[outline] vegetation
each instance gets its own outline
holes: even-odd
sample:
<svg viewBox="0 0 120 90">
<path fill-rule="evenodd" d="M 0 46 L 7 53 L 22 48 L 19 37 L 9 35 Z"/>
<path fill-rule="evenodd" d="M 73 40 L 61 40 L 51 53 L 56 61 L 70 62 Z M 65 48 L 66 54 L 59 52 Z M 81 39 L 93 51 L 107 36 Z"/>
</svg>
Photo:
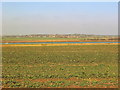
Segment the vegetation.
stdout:
<svg viewBox="0 0 120 90">
<path fill-rule="evenodd" d="M 28 47 L 3 47 L 2 57 L 3 65 L 3 72 L 2 79 L 3 77 L 3 82 L 2 82 L 4 87 L 14 87 L 12 88 L 19 87 L 27 87 L 36 88 L 57 87 L 75 87 L 73 88 L 80 87 L 117 87 L 118 83 L 118 55 L 118 46 L 116 45 L 88 45 L 90 46 L 85 45 L 81 46 L 54 46 Z"/>
<path fill-rule="evenodd" d="M 116 35 L 93 35 L 79 34 L 32 34 L 30 35 L 14 35 L 2 36 L 2 40 L 5 41 L 16 41 L 20 40 L 20 41 L 35 40 L 59 40 L 57 39 L 64 40 L 118 40 L 118 36 Z"/>
<path fill-rule="evenodd" d="M 86 38 L 61 38 L 47 37 L 3 37 L 2 40 L 5 41 L 21 41 L 34 40 L 84 40 Z"/>
</svg>

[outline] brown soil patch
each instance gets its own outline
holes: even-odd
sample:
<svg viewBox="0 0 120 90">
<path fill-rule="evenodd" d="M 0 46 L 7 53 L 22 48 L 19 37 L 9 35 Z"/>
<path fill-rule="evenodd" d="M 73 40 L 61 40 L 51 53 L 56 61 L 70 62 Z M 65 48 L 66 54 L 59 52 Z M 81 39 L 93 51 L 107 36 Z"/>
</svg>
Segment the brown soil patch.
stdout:
<svg viewBox="0 0 120 90">
<path fill-rule="evenodd" d="M 75 85 L 71 85 L 66 87 L 67 88 L 119 88 L 116 86 L 104 86 L 100 85 L 94 86 L 79 86 Z"/>
<path fill-rule="evenodd" d="M 54 81 L 61 81 L 65 79 L 59 78 L 55 78 L 53 79 L 39 79 L 31 80 L 32 81 L 37 82 L 41 82 Z"/>
</svg>

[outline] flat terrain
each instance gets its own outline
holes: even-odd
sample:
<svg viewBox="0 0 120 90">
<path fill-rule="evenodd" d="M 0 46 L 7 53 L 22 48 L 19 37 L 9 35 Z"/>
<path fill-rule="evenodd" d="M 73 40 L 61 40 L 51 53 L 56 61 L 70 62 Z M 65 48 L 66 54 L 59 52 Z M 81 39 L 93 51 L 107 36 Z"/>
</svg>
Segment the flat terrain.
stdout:
<svg viewBox="0 0 120 90">
<path fill-rule="evenodd" d="M 20 47 L 22 46 L 16 47 L 17 46 L 11 47 L 3 47 L 2 50 L 3 48 L 2 54 L 3 54 L 2 58 L 3 66 L 3 77 L 2 75 L 3 83 L 3 87 L 14 87 L 43 88 L 52 88 L 57 87 L 62 88 L 60 87 L 69 88 L 86 88 L 91 87 L 96 88 L 100 87 L 101 88 L 106 88 L 110 87 L 111 88 L 118 87 L 118 45 L 82 45 L 78 46 L 73 45 L 69 46 L 42 46 L 38 47 L 34 46 L 30 47 Z"/>
<path fill-rule="evenodd" d="M 48 37 L 17 37 L 19 38 L 15 37 L 3 37 L 2 40 L 5 41 L 31 41 L 35 40 L 33 41 L 44 40 L 84 40 L 86 38 L 54 38 L 50 37 L 52 38 Z"/>
<path fill-rule="evenodd" d="M 97 40 L 94 39 L 96 38 L 86 38 L 88 37 L 82 38 L 54 38 L 50 37 L 52 38 L 48 37 L 2 37 L 2 41 L 3 43 L 16 42 L 113 42 L 111 41 L 116 42 L 118 42 L 118 40 L 110 40 L 101 38 Z M 89 39 L 93 39 L 94 40 L 89 40 Z"/>
</svg>

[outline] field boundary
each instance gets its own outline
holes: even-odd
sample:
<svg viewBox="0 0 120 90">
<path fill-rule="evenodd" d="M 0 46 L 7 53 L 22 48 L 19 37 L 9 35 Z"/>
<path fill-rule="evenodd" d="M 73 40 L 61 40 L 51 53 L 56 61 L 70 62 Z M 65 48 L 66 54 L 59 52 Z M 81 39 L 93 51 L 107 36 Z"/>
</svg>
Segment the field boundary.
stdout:
<svg viewBox="0 0 120 90">
<path fill-rule="evenodd" d="M 10 44 L 0 45 L 0 47 L 4 47 L 15 46 L 61 46 L 74 45 L 120 45 L 120 43 L 78 43 L 80 44 L 76 43 L 78 44 L 72 43 L 70 44 Z"/>
</svg>

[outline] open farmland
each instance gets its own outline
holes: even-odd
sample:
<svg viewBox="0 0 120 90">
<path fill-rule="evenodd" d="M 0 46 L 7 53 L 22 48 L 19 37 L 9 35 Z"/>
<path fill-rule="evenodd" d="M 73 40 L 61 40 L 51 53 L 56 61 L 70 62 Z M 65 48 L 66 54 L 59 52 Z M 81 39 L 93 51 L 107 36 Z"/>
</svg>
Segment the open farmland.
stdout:
<svg viewBox="0 0 120 90">
<path fill-rule="evenodd" d="M 42 46 L 38 47 L 34 46 L 30 47 L 3 47 L 2 54 L 3 54 L 2 58 L 3 66 L 3 73 L 2 77 L 3 81 L 3 87 L 12 87 L 17 88 L 15 87 L 42 88 L 51 88 L 55 87 L 74 88 L 81 88 L 94 87 L 98 88 L 98 87 L 102 88 L 109 87 L 111 88 L 118 87 L 118 45 L 82 45 L 74 46 L 70 45 L 72 46 Z"/>
</svg>

